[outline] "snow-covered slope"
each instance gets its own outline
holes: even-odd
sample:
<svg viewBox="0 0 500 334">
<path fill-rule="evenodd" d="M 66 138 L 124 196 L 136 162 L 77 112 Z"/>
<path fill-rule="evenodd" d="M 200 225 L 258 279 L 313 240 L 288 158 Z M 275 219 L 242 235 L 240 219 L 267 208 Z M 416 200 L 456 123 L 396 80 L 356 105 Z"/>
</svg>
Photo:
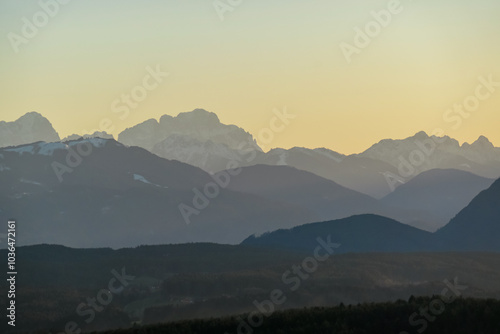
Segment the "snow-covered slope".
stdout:
<svg viewBox="0 0 500 334">
<path fill-rule="evenodd" d="M 74 148 L 79 145 L 87 145 L 91 144 L 95 148 L 102 147 L 106 145 L 107 139 L 97 138 L 92 138 L 70 141 L 66 143 L 60 142 L 52 142 L 48 143 L 44 142 L 40 142 L 12 147 L 5 148 L 3 151 L 8 152 L 14 152 L 20 154 L 24 154 L 52 156 L 55 150 L 66 150 L 71 147 Z M 118 145 L 122 145 L 117 143 Z"/>
</svg>

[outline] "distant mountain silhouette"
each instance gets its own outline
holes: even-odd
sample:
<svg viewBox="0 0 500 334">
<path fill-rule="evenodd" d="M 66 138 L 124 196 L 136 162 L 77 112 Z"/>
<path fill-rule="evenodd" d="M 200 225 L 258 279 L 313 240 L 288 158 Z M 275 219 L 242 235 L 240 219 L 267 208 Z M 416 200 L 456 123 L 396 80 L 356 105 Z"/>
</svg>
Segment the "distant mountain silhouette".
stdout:
<svg viewBox="0 0 500 334">
<path fill-rule="evenodd" d="M 481 177 L 468 172 L 451 169 L 434 169 L 420 174 L 407 183 L 402 185 L 382 200 L 384 204 L 396 208 L 408 210 L 415 210 L 425 214 L 422 216 L 414 216 L 414 222 L 410 222 L 410 225 L 417 226 L 419 222 L 427 222 L 432 224 L 425 229 L 434 231 L 444 226 L 461 210 L 471 202 L 471 200 L 481 192 L 491 186 L 495 180 Z"/>
<path fill-rule="evenodd" d="M 276 165 L 286 165 L 310 172 L 322 177 L 333 181 L 343 186 L 379 199 L 392 191 L 383 173 L 389 172 L 396 174 L 398 169 L 387 163 L 382 161 L 364 157 L 359 157 L 354 155 L 346 156 L 325 148 L 309 149 L 296 147 L 288 150 L 282 149 L 274 149 L 264 154 L 258 154 L 254 160 L 249 165 L 259 164 Z"/>
<path fill-rule="evenodd" d="M 357 214 L 370 212 L 377 207 L 378 201 L 370 197 L 339 185 L 332 181 L 320 177 L 311 173 L 287 166 L 256 165 L 249 167 L 244 167 L 239 175 L 231 180 L 228 188 L 236 191 L 253 194 L 274 201 L 292 204 L 297 207 L 303 207 L 315 212 L 321 220 L 343 218 Z"/>
<path fill-rule="evenodd" d="M 119 133 L 118 140 L 126 145 L 142 147 L 164 158 L 178 160 L 202 168 L 207 171 L 213 172 L 228 168 L 225 161 L 236 159 L 238 155 L 237 151 L 251 148 L 257 151 L 261 151 L 251 134 L 236 126 L 222 124 L 216 114 L 202 109 L 197 109 L 190 112 L 181 113 L 175 117 L 164 115 L 159 120 L 151 119 Z"/>
<path fill-rule="evenodd" d="M 475 143 L 459 145 L 458 141 L 448 137 L 429 136 L 424 132 L 420 132 L 413 136 L 402 140 L 385 139 L 374 145 L 363 153 L 346 156 L 325 148 L 310 149 L 298 147 L 287 149 L 277 148 L 265 153 L 257 146 L 252 136 L 247 132 L 233 125 L 223 125 L 215 114 L 201 109 L 190 112 L 180 114 L 176 117 L 165 115 L 158 121 L 152 119 L 124 131 L 119 136 L 118 140 L 124 144 L 142 147 L 164 158 L 178 160 L 201 168 L 211 173 L 226 169 L 229 162 L 237 162 L 239 166 L 251 166 L 260 164 L 273 165 L 286 165 L 310 172 L 335 182 L 343 186 L 371 196 L 375 198 L 383 198 L 396 188 L 422 172 L 433 169 L 458 169 L 488 178 L 500 178 L 500 148 L 495 148 L 487 138 L 482 135 Z"/>
<path fill-rule="evenodd" d="M 144 244 L 175 243 L 197 241 L 204 241 L 224 243 L 238 243 L 251 233 L 268 231 L 272 229 L 295 226 L 302 223 L 318 220 L 317 216 L 307 210 L 287 204 L 273 202 L 256 196 L 220 188 L 218 196 L 195 195 L 205 193 L 205 188 L 208 184 L 210 194 L 214 194 L 215 179 L 201 169 L 176 161 L 166 160 L 137 147 L 127 147 L 113 140 L 93 138 L 63 143 L 36 143 L 22 146 L 0 149 L 0 218 L 5 221 L 14 217 L 19 221 L 19 245 L 46 243 L 52 243 L 75 247 L 124 247 Z M 190 216 L 190 224 L 186 223 L 179 208 L 182 203 L 194 209 L 198 206 L 202 210 Z M 54 163 L 58 163 L 61 170 L 69 169 L 63 174 L 61 183 L 53 169 Z M 88 152 L 90 145 L 92 152 L 78 160 L 74 152 Z"/>
<path fill-rule="evenodd" d="M 22 145 L 39 141 L 44 141 L 48 142 L 57 141 L 60 139 L 58 134 L 47 119 L 37 112 L 28 112 L 15 121 L 11 122 L 0 121 L 0 147 L 4 147 Z"/>
<path fill-rule="evenodd" d="M 328 220 L 344 218 L 354 215 L 365 214 L 375 214 L 387 217 L 417 228 L 433 232 L 450 220 L 442 223 L 443 218 L 437 214 L 447 213 L 446 209 L 453 211 L 452 215 L 456 214 L 463 207 L 481 190 L 486 188 L 494 181 L 477 177 L 472 177 L 469 183 L 456 181 L 465 188 L 463 197 L 467 199 L 462 206 L 448 203 L 444 200 L 445 207 L 441 208 L 434 206 L 426 206 L 421 202 L 411 202 L 418 197 L 408 199 L 408 204 L 404 201 L 392 203 L 391 201 L 381 201 L 342 186 L 330 180 L 318 176 L 312 173 L 287 166 L 256 165 L 242 168 L 242 172 L 238 176 L 231 179 L 228 188 L 239 192 L 252 194 L 264 198 L 282 203 L 287 203 L 296 207 L 301 207 L 315 213 L 322 220 Z M 472 193 L 466 186 L 471 186 L 472 191 L 478 189 L 476 193 Z M 440 196 L 436 195 L 435 200 Z M 467 173 L 458 171 L 457 173 Z"/>
<path fill-rule="evenodd" d="M 214 173 L 228 168 L 229 163 L 241 166 L 251 166 L 261 164 L 282 166 L 286 165 L 310 172 L 348 188 L 375 198 L 382 198 L 390 194 L 393 190 L 422 172 L 433 169 L 458 169 L 488 178 L 500 178 L 500 148 L 496 148 L 486 137 L 482 136 L 472 144 L 465 143 L 461 145 L 455 140 L 449 137 L 428 136 L 425 132 L 420 132 L 413 136 L 402 140 L 386 139 L 381 141 L 362 153 L 347 156 L 325 148 L 312 149 L 297 147 L 286 149 L 277 148 L 265 153 L 260 148 L 251 134 L 238 126 L 222 124 L 216 114 L 202 109 L 196 109 L 190 112 L 184 112 L 174 117 L 165 114 L 158 120 L 150 119 L 125 130 L 119 134 L 118 140 L 126 145 L 142 147 L 163 158 L 180 161 L 200 168 L 210 173 Z M 19 145 L 39 141 L 58 141 L 58 134 L 42 136 L 25 136 L 24 140 L 12 140 L 10 135 L 5 137 L 10 139 L 2 146 Z M 94 137 L 113 138 L 105 133 L 95 133 L 91 135 L 73 135 L 66 137 L 63 141 Z M 31 123 L 49 123 L 40 114 L 29 113 L 27 119 L 41 118 L 45 121 Z"/>
<path fill-rule="evenodd" d="M 441 241 L 443 249 L 450 250 L 481 251 L 486 250 L 500 251 L 500 178 L 489 188 L 483 191 L 473 199 L 471 203 L 465 208 L 445 226 L 435 233 Z"/>
<path fill-rule="evenodd" d="M 337 252 L 397 252 L 420 251 L 477 251 L 500 252 L 500 244 L 498 240 L 500 236 L 500 178 L 492 186 L 475 197 L 469 205 L 465 208 L 444 227 L 434 233 L 423 231 L 384 217 L 373 215 L 360 215 L 333 221 L 307 224 L 288 229 L 283 229 L 261 235 L 253 235 L 244 240 L 241 244 L 275 248 L 305 250 L 314 247 L 317 238 L 331 235 L 331 242 L 343 245 Z"/>
<path fill-rule="evenodd" d="M 367 157 L 380 160 L 388 163 L 397 168 L 400 176 L 407 180 L 419 174 L 424 171 L 434 169 L 457 169 L 470 172 L 488 178 L 496 178 L 500 177 L 500 149 L 493 146 L 486 137 L 482 136 L 472 144 L 465 143 L 462 145 L 456 140 L 447 136 L 443 137 L 429 136 L 423 131 L 411 137 L 401 140 L 385 139 L 374 145 L 358 156 Z"/>
</svg>

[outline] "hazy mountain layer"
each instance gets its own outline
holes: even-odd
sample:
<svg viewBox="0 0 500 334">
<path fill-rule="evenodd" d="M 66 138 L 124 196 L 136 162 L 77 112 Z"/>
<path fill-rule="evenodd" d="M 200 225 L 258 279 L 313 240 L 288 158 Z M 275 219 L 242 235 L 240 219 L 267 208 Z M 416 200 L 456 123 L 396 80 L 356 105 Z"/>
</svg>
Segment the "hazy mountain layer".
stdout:
<svg viewBox="0 0 500 334">
<path fill-rule="evenodd" d="M 445 225 L 466 206 L 482 191 L 491 186 L 495 180 L 481 177 L 468 172 L 451 169 L 442 170 L 437 169 L 424 172 L 415 177 L 407 183 L 402 185 L 382 200 L 383 203 L 391 207 L 407 210 L 413 210 L 426 214 L 422 216 L 407 217 L 410 225 L 417 226 L 419 221 L 425 221 L 431 224 L 432 228 L 432 232 Z"/>
<path fill-rule="evenodd" d="M 15 217 L 20 223 L 18 244 L 56 243 L 69 246 L 88 247 L 110 246 L 118 247 L 148 244 L 205 241 L 227 243 L 238 243 L 251 233 L 268 231 L 274 228 L 289 227 L 319 219 L 313 212 L 284 203 L 277 203 L 252 195 L 224 189 L 210 175 L 198 168 L 176 161 L 166 160 L 137 147 L 127 147 L 115 141 L 95 138 L 65 143 L 38 143 L 0 150 L 0 219 L 6 220 Z"/>
<path fill-rule="evenodd" d="M 286 230 L 279 230 L 261 235 L 253 235 L 246 239 L 242 244 L 285 249 L 310 249 L 320 235 L 331 235 L 331 242 L 344 245 L 337 250 L 341 252 L 382 252 L 421 251 L 487 251 L 500 252 L 500 246 L 498 240 L 500 233 L 500 178 L 492 186 L 475 197 L 472 202 L 445 226 L 435 233 L 425 232 L 383 217 L 372 215 L 361 215 L 335 221 L 307 224 Z"/>
<path fill-rule="evenodd" d="M 29 112 L 15 121 L 11 122 L 0 121 L 0 147 L 17 146 L 39 141 L 47 141 L 45 142 L 57 141 L 60 139 L 58 134 L 54 129 L 48 120 L 38 113 L 34 112 Z"/>
<path fill-rule="evenodd" d="M 390 164 L 398 169 L 398 176 L 405 182 L 424 171 L 438 168 L 445 169 L 457 169 L 470 172 L 488 178 L 496 178 L 500 177 L 500 148 L 494 147 L 488 139 L 482 136 L 475 142 L 471 144 L 465 143 L 462 145 L 456 140 L 447 136 L 443 137 L 429 136 L 424 132 L 419 132 L 415 136 L 400 140 L 387 139 L 380 141 L 358 156 L 367 157 L 380 160 Z"/>
<path fill-rule="evenodd" d="M 175 117 L 163 115 L 158 122 L 154 119 L 148 120 L 131 128 L 125 130 L 119 134 L 118 140 L 123 143 L 130 146 L 138 146 L 150 150 L 157 144 L 163 141 L 172 135 L 179 135 L 188 136 L 193 139 L 202 142 L 211 141 L 218 144 L 224 144 L 232 149 L 239 149 L 243 144 L 251 145 L 256 149 L 260 150 L 254 140 L 252 135 L 240 128 L 234 125 L 228 125 L 222 124 L 216 114 L 202 109 L 197 109 L 190 112 L 181 113 Z"/>
<path fill-rule="evenodd" d="M 396 174 L 398 169 L 385 162 L 378 160 L 364 157 L 360 157 L 353 155 L 349 156 L 345 156 L 333 151 L 323 148 L 314 149 L 300 148 L 296 147 L 288 150 L 282 149 L 274 149 L 264 154 L 259 154 L 250 162 L 245 165 L 265 164 L 270 165 L 285 165 L 313 173 L 326 179 L 331 180 L 343 186 L 351 189 L 371 196 L 375 198 L 381 198 L 391 192 L 391 187 L 385 176 L 388 173 Z"/>
</svg>

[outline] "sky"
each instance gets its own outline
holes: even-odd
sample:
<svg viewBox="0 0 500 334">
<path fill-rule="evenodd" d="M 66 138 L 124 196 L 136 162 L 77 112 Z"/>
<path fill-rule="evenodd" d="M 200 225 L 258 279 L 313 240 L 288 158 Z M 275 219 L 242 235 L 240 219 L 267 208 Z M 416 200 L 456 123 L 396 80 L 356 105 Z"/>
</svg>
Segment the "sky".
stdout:
<svg viewBox="0 0 500 334">
<path fill-rule="evenodd" d="M 139 0 L 54 0 L 28 1 L 1 1 L 0 6 L 0 120 L 13 121 L 29 111 L 37 111 L 49 119 L 61 137 L 107 129 L 116 136 L 123 130 L 148 119 L 202 108 L 217 114 L 223 123 L 238 125 L 257 137 L 270 123 L 276 110 L 286 110 L 295 116 L 282 132 L 276 133 L 270 147 L 325 147 L 344 154 L 359 153 L 383 138 L 405 138 L 421 131 L 443 133 L 463 142 L 472 142 L 483 134 L 500 147 L 500 1 L 431 0 L 308 0 L 217 0 L 163 1 Z M 150 72 L 162 72 L 156 81 Z"/>
</svg>

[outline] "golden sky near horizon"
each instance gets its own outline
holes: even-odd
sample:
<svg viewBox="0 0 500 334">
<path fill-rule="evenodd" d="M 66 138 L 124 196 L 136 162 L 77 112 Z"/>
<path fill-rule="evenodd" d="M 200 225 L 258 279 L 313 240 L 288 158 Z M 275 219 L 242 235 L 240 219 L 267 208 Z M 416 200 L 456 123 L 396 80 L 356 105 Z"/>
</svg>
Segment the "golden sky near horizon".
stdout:
<svg viewBox="0 0 500 334">
<path fill-rule="evenodd" d="M 257 137 L 262 129 L 268 127 L 275 109 L 285 109 L 296 116 L 283 132 L 277 133 L 269 147 L 326 147 L 345 154 L 361 152 L 383 138 L 405 138 L 422 130 L 431 133 L 438 128 L 461 142 L 471 142 L 481 135 L 487 136 L 496 146 L 500 146 L 500 0 L 444 0 L 437 2 L 422 0 L 381 1 L 377 0 L 244 1 L 233 7 L 225 0 L 219 0 L 219 13 L 214 7 L 214 1 L 93 0 L 83 1 L 75 0 L 54 7 L 55 0 L 5 2 L 0 3 L 0 60 L 1 120 L 12 121 L 30 111 L 37 111 L 49 119 L 60 136 L 99 130 L 103 119 L 108 119 L 115 136 L 124 129 L 148 119 L 202 108 L 216 113 L 223 123 L 238 125 Z M 150 69 L 158 68 L 170 74 L 158 83 L 151 78 L 143 81 Z M 44 13 L 40 3 L 46 3 L 51 16 Z M 122 100 L 124 94 L 132 96 L 129 102 Z M 354 52 L 346 58 L 345 49 Z M 372 11 L 379 13 L 378 21 Z"/>
</svg>

